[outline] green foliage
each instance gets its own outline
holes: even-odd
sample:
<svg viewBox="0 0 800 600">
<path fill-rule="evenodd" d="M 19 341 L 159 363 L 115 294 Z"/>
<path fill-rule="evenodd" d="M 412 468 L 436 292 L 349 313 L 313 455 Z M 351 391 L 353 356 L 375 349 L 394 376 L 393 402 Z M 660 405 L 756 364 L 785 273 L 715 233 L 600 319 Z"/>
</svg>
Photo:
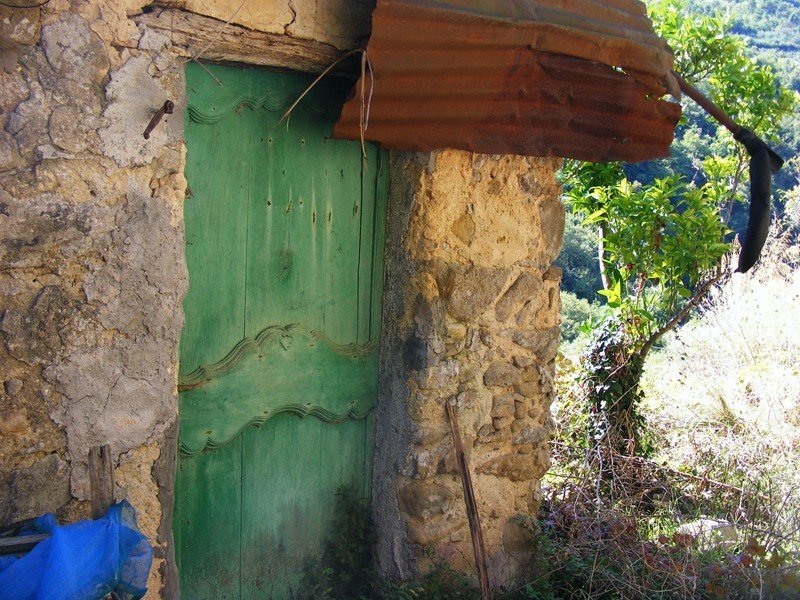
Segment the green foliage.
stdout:
<svg viewBox="0 0 800 600">
<path fill-rule="evenodd" d="M 625 178 L 613 185 L 591 185 L 591 181 L 581 180 L 568 191 L 572 210 L 584 216 L 584 223 L 598 225 L 604 232 L 604 267 L 608 287 L 598 293 L 605 296 L 610 307 L 617 309 L 633 337 L 631 351 L 636 351 L 667 324 L 668 320 L 692 297 L 692 290 L 730 248 L 723 240 L 726 231 L 717 208 L 718 188 L 710 183 L 698 188 L 688 186 L 680 178 L 673 176 L 658 180 L 651 186 L 632 184 Z M 594 171 L 584 170 L 583 176 L 593 177 Z"/>
<path fill-rule="evenodd" d="M 330 529 L 322 556 L 306 565 L 303 589 L 297 597 L 310 600 L 479 600 L 480 592 L 475 586 L 472 580 L 429 552 L 430 568 L 420 581 L 409 583 L 402 583 L 385 580 L 379 576 L 374 557 L 376 538 L 370 512 L 369 502 L 353 489 L 344 487 L 338 490 L 333 523 Z"/>
<path fill-rule="evenodd" d="M 562 308 L 561 313 L 562 318 L 561 331 L 563 342 L 570 343 L 575 341 L 579 336 L 588 334 L 599 326 L 605 318 L 609 316 L 609 308 L 599 302 L 590 302 L 570 292 L 562 292 L 561 297 Z"/>
<path fill-rule="evenodd" d="M 782 50 L 786 52 L 800 52 L 800 0 L 688 0 L 687 5 L 692 12 L 711 14 L 722 12 L 729 14 L 733 22 L 733 31 L 746 37 L 754 47 L 765 49 L 769 48 Z"/>
<path fill-rule="evenodd" d="M 642 376 L 643 362 L 641 356 L 630 351 L 634 341 L 628 329 L 618 319 L 610 318 L 596 331 L 594 341 L 581 358 L 582 374 L 580 388 L 587 401 L 583 409 L 588 411 L 587 419 L 589 448 L 601 447 L 623 455 L 647 455 L 650 449 L 644 441 L 645 422 L 638 409 L 642 395 L 639 385 Z"/>
<path fill-rule="evenodd" d="M 348 488 L 340 488 L 337 493 L 334 521 L 328 535 L 323 554 L 318 562 L 312 562 L 307 566 L 302 597 L 310 599 L 336 599 L 347 598 L 355 600 L 374 598 L 376 591 L 380 586 L 373 560 L 373 549 L 376 539 L 370 515 L 368 502 L 355 490 Z"/>
<path fill-rule="evenodd" d="M 697 302 L 708 290 L 729 247 L 731 230 L 726 226 L 740 214 L 734 207 L 745 200 L 748 156 L 728 132 L 692 107 L 677 147 L 681 165 L 662 163 L 648 173 L 653 178 L 644 184 L 627 180 L 623 165 L 568 162 L 564 170 L 566 203 L 573 214 L 581 216 L 583 226 L 596 229 L 599 235 L 599 267 L 603 288 L 600 292 L 616 317 L 595 332 L 594 344 L 585 356 L 583 388 L 593 414 L 593 439 L 620 452 L 626 444 L 637 451 L 643 449 L 636 409 L 641 366 L 652 346 L 666 333 L 683 322 Z M 752 58 L 743 39 L 730 34 L 731 19 L 727 16 L 687 14 L 687 0 L 658 0 L 648 5 L 658 32 L 668 40 L 676 55 L 676 70 L 699 87 L 736 120 L 767 138 L 774 137 L 783 119 L 797 107 L 797 94 L 782 86 L 774 70 Z M 675 172 L 688 170 L 690 180 Z"/>
<path fill-rule="evenodd" d="M 797 110 L 800 81 L 800 62 L 795 55 L 757 52 L 743 37 L 732 34 L 745 11 L 740 8 L 753 1 L 718 0 L 713 2 L 685 0 L 654 0 L 648 4 L 657 31 L 668 40 L 676 55 L 676 70 L 715 101 L 738 122 L 774 143 L 782 156 L 789 157 L 800 153 L 800 115 Z M 741 233 L 746 225 L 745 213 L 736 203 L 746 201 L 747 155 L 726 130 L 715 122 L 689 100 L 684 100 L 684 119 L 677 131 L 669 161 L 654 161 L 624 167 L 628 178 L 648 184 L 655 179 L 678 173 L 700 186 L 711 179 L 712 174 L 704 168 L 704 158 L 712 155 L 728 159 L 712 176 L 728 192 L 720 197 L 727 222 Z M 771 20 L 784 18 L 794 0 L 780 0 L 781 8 L 773 7 L 778 12 L 768 14 L 747 12 L 747 17 L 764 25 Z M 798 184 L 797 174 L 784 170 L 775 177 L 775 190 L 787 190 Z M 778 196 L 777 210 L 783 210 Z M 754 10 L 764 7 L 749 7 Z"/>
<path fill-rule="evenodd" d="M 739 124 L 770 137 L 776 134 L 783 118 L 791 113 L 797 104 L 797 94 L 781 85 L 773 67 L 760 63 L 752 57 L 744 40 L 731 34 L 732 18 L 721 14 L 710 16 L 689 13 L 687 0 L 656 0 L 648 5 L 657 32 L 670 43 L 676 58 L 675 70 L 687 79 L 700 87 Z"/>
<path fill-rule="evenodd" d="M 556 264 L 563 269 L 562 287 L 581 299 L 591 302 L 601 300 L 596 291 L 602 288 L 602 284 L 597 266 L 597 228 L 582 225 L 582 220 L 579 215 L 568 212 L 566 216 L 564 242 L 562 249 Z M 569 334 L 566 329 L 562 329 L 565 339 Z"/>
<path fill-rule="evenodd" d="M 644 187 L 632 184 L 624 179 L 615 187 L 602 189 L 605 206 L 603 216 L 607 229 L 605 240 L 606 271 L 610 287 L 605 292 L 610 306 L 620 308 L 639 341 L 644 341 L 666 323 L 659 322 L 658 314 L 673 316 L 692 295 L 692 290 L 730 248 L 722 239 L 725 231 L 715 200 L 715 189 L 710 183 L 700 188 L 690 188 L 676 176 L 655 181 L 652 186 Z M 646 289 L 657 292 L 648 295 Z"/>
</svg>

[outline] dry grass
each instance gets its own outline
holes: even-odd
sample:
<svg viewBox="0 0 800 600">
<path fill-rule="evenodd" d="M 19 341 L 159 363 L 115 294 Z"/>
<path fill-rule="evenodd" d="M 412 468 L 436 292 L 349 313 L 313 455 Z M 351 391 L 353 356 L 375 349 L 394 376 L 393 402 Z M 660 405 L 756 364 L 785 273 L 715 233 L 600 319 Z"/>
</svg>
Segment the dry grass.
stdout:
<svg viewBox="0 0 800 600">
<path fill-rule="evenodd" d="M 710 298 L 698 318 L 681 329 L 647 365 L 644 387 L 648 390 L 644 411 L 648 416 L 659 450 L 656 459 L 674 466 L 691 469 L 697 474 L 758 490 L 769 499 L 761 515 L 776 530 L 794 540 L 795 549 L 800 549 L 800 474 L 797 467 L 800 450 L 800 259 L 796 240 L 791 231 L 780 234 L 774 231 L 768 243 L 768 252 L 752 274 L 736 276 Z"/>
<path fill-rule="evenodd" d="M 546 480 L 544 509 L 541 520 L 545 570 L 528 587 L 525 597 L 534 599 L 579 598 L 651 599 L 656 598 L 800 598 L 800 473 L 797 468 L 800 451 L 800 253 L 793 232 L 775 230 L 760 265 L 747 275 L 736 275 L 704 303 L 699 316 L 679 330 L 647 363 L 644 387 L 647 396 L 641 410 L 647 419 L 654 454 L 648 458 L 633 458 L 595 449 L 587 437 L 582 403 L 568 377 L 574 365 L 565 359 L 554 415 L 559 426 L 553 439 L 554 467 Z M 729 523 L 732 534 L 724 544 L 679 528 L 702 517 Z"/>
</svg>

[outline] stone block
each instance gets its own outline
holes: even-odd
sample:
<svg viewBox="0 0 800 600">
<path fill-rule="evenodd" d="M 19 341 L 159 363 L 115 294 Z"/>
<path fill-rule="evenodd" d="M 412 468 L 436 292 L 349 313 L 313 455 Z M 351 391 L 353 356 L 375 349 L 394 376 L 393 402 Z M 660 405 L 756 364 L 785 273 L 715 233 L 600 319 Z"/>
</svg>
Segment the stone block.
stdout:
<svg viewBox="0 0 800 600">
<path fill-rule="evenodd" d="M 562 279 L 563 275 L 563 268 L 555 266 L 551 266 L 543 275 L 543 279 L 544 281 L 560 283 Z"/>
<path fill-rule="evenodd" d="M 563 204 L 558 196 L 549 196 L 540 203 L 539 208 L 539 215 L 542 233 L 545 246 L 545 261 L 548 265 L 557 259 L 562 249 L 565 226 L 565 210 Z"/>
<path fill-rule="evenodd" d="M 521 374 L 519 370 L 511 364 L 503 361 L 499 361 L 492 364 L 484 373 L 484 384 L 488 386 L 505 387 L 514 385 L 521 380 Z"/>
<path fill-rule="evenodd" d="M 521 420 L 526 419 L 529 402 L 525 401 L 527 400 L 524 396 L 517 394 L 518 402 L 515 398 L 514 412 L 514 416 L 516 420 Z"/>
<path fill-rule="evenodd" d="M 446 302 L 447 312 L 458 321 L 467 322 L 475 321 L 480 315 L 486 311 L 495 300 L 503 288 L 508 278 L 509 273 L 508 269 L 497 269 L 478 266 L 471 266 L 462 271 L 457 267 L 448 273 L 448 285 L 442 286 Z"/>
<path fill-rule="evenodd" d="M 445 461 L 447 454 L 452 454 L 451 448 L 444 446 L 433 446 L 435 447 L 416 448 L 412 451 L 411 456 L 413 468 L 413 478 L 423 480 L 428 479 L 436 475 L 441 463 Z"/>
<path fill-rule="evenodd" d="M 16 143 L 12 135 L 5 131 L 0 130 L 0 172 L 18 168 L 23 165 L 23 161 Z"/>
<path fill-rule="evenodd" d="M 440 390 L 458 382 L 461 371 L 461 367 L 458 361 L 453 359 L 444 360 L 433 366 L 419 370 L 414 373 L 414 378 L 417 384 L 421 389 L 432 390 Z"/>
<path fill-rule="evenodd" d="M 413 421 L 420 423 L 434 419 L 435 414 L 443 415 L 443 408 L 429 394 L 424 391 L 420 391 L 409 394 L 406 405 L 406 409 L 409 416 Z"/>
<path fill-rule="evenodd" d="M 519 395 L 513 393 L 506 393 L 494 396 L 491 415 L 495 418 L 500 418 L 514 415 L 515 411 L 515 397 Z"/>
<path fill-rule="evenodd" d="M 412 516 L 427 519 L 435 515 L 446 514 L 452 506 L 454 498 L 453 493 L 445 487 L 430 480 L 418 480 L 410 483 L 401 490 L 400 494 L 401 510 Z"/>
<path fill-rule="evenodd" d="M 23 387 L 23 383 L 20 379 L 12 378 L 4 381 L 4 388 L 5 392 L 8 396 L 13 397 L 17 395 L 21 391 Z"/>
<path fill-rule="evenodd" d="M 30 365 L 47 362 L 55 358 L 61 352 L 64 337 L 75 327 L 74 323 L 80 319 L 78 303 L 68 298 L 62 289 L 56 286 L 47 286 L 42 288 L 27 311 L 17 310 L 8 310 L 0 323 L 0 330 L 6 334 L 6 345 L 10 354 L 16 358 Z"/>
<path fill-rule="evenodd" d="M 523 272 L 498 301 L 495 307 L 496 317 L 498 321 L 506 321 L 509 317 L 514 307 L 519 304 L 523 304 L 533 298 L 537 293 L 541 285 L 541 279 L 531 273 Z"/>
<path fill-rule="evenodd" d="M 511 416 L 492 418 L 492 424 L 493 428 L 498 431 L 503 430 L 511 426 L 514 421 L 513 413 Z"/>
<path fill-rule="evenodd" d="M 494 447 L 506 446 L 511 443 L 512 435 L 509 429 L 497 430 L 496 431 L 492 425 L 485 425 L 479 429 L 478 434 L 475 440 L 474 445 L 480 444 L 487 445 Z"/>
<path fill-rule="evenodd" d="M 466 390 L 459 393 L 456 399 L 457 407 L 462 410 L 472 408 L 478 400 L 479 396 L 477 390 Z"/>
<path fill-rule="evenodd" d="M 93 32 L 86 21 L 77 14 L 67 12 L 57 20 L 43 27 L 41 43 L 48 62 L 61 77 L 75 81 L 89 81 L 98 84 L 104 80 L 108 74 L 110 63 L 105 44 L 97 34 Z"/>
<path fill-rule="evenodd" d="M 451 227 L 451 229 L 458 239 L 468 246 L 471 244 L 475 234 L 476 226 L 472 217 L 469 213 L 465 213 L 455 221 Z"/>
<path fill-rule="evenodd" d="M 514 333 L 512 337 L 513 341 L 518 345 L 534 352 L 539 360 L 546 363 L 552 360 L 556 357 L 560 340 L 560 328 L 556 326 L 541 330 L 535 329 L 520 330 Z"/>
<path fill-rule="evenodd" d="M 56 512 L 71 500 L 68 464 L 55 454 L 50 454 L 28 468 L 17 471 L 12 475 L 10 488 L 12 500 L 15 508 L 12 518 L 18 520 L 34 517 L 47 512 Z"/>
<path fill-rule="evenodd" d="M 41 14 L 39 8 L 17 8 L 11 3 L 0 6 L 0 40 L 5 42 L 4 46 L 12 43 L 17 45 L 28 46 L 35 44 L 39 38 L 41 22 Z"/>
<path fill-rule="evenodd" d="M 0 413 L 0 433 L 2 436 L 19 435 L 23 435 L 30 432 L 30 426 L 26 417 L 20 412 L 11 410 Z"/>
<path fill-rule="evenodd" d="M 542 390 L 540 382 L 536 380 L 529 381 L 523 381 L 515 385 L 514 388 L 515 392 L 527 398 L 531 399 L 536 398 L 542 395 Z"/>
<path fill-rule="evenodd" d="M 543 188 L 539 180 L 542 176 L 537 170 L 532 170 L 521 174 L 518 178 L 519 187 L 524 192 L 535 198 L 541 196 L 543 193 Z"/>
<path fill-rule="evenodd" d="M 411 518 L 408 522 L 408 533 L 410 541 L 421 546 L 430 546 L 448 538 L 455 532 L 462 527 L 464 521 L 456 518 L 447 518 L 442 516 L 428 519 Z"/>
<path fill-rule="evenodd" d="M 527 427 L 519 431 L 521 432 L 514 437 L 514 445 L 532 445 L 541 444 L 549 439 L 549 431 L 543 427 Z"/>
<path fill-rule="evenodd" d="M 512 356 L 512 361 L 515 366 L 521 369 L 524 369 L 534 364 L 534 360 L 533 357 L 527 354 L 519 354 Z"/>
<path fill-rule="evenodd" d="M 463 341 L 466 337 L 467 331 L 467 327 L 460 323 L 448 323 L 446 326 L 446 332 L 448 340 L 457 341 Z"/>
<path fill-rule="evenodd" d="M 420 424 L 413 434 L 412 440 L 415 445 L 420 446 L 431 446 L 437 444 L 451 434 L 448 425 L 443 421 L 434 425 L 424 425 Z"/>
<path fill-rule="evenodd" d="M 540 478 L 546 470 L 541 468 L 539 461 L 532 460 L 531 455 L 522 455 L 516 454 L 507 454 L 491 459 L 477 467 L 476 472 L 480 474 L 490 475 L 502 478 L 506 478 L 512 481 L 527 481 Z"/>
</svg>

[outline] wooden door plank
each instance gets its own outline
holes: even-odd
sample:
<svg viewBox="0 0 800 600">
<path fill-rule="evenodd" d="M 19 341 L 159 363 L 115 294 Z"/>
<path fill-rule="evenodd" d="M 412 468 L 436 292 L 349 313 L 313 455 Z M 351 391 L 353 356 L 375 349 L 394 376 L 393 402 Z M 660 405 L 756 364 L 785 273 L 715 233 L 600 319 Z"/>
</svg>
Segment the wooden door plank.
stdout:
<svg viewBox="0 0 800 600">
<path fill-rule="evenodd" d="M 366 490 L 369 482 L 364 480 L 364 436 L 366 420 L 350 420 L 333 425 L 313 418 L 301 418 L 281 414 L 259 429 L 248 429 L 244 434 L 243 515 L 242 598 L 293 598 L 302 586 L 306 570 L 322 568 L 318 560 L 330 535 L 339 487 L 348 485 L 359 491 Z"/>
<path fill-rule="evenodd" d="M 374 199 L 375 206 L 374 215 L 373 261 L 372 266 L 371 313 L 371 337 L 377 342 L 380 336 L 382 313 L 382 303 L 384 284 L 384 265 L 386 230 L 386 222 L 388 211 L 389 185 L 389 153 L 381 150 L 376 160 L 377 170 L 374 185 L 375 192 Z"/>
<path fill-rule="evenodd" d="M 176 555 L 179 570 L 182 597 L 194 600 L 238 600 L 240 596 L 241 528 L 241 484 L 242 442 L 238 438 L 225 447 L 193 457 L 181 457 L 176 475 L 176 498 L 178 502 L 174 523 Z"/>
<path fill-rule="evenodd" d="M 326 139 L 331 134 L 335 114 L 307 110 L 291 120 L 287 132 L 285 123 L 278 123 L 280 113 L 263 113 L 259 115 L 260 139 L 266 139 L 265 156 L 261 161 L 265 168 L 256 170 L 254 189 L 265 190 L 252 199 L 249 239 L 255 253 L 249 257 L 248 278 L 264 277 L 264 285 L 248 289 L 248 331 L 251 335 L 271 324 L 301 323 L 313 330 L 323 332 L 340 344 L 355 342 L 355 335 L 350 336 L 346 326 L 335 335 L 326 330 L 325 306 L 331 301 L 324 288 L 324 272 L 330 265 L 322 256 L 324 235 L 339 235 L 325 227 L 328 211 L 320 209 L 333 189 L 325 189 L 325 172 L 330 161 L 335 160 L 350 143 Z M 332 98 L 343 97 L 346 92 L 346 85 L 336 80 L 321 82 L 308 96 L 320 95 Z M 309 79 L 304 76 L 284 76 L 305 84 Z"/>
<path fill-rule="evenodd" d="M 326 329 L 333 339 L 341 339 L 347 335 L 354 343 L 358 338 L 358 254 L 361 213 L 361 164 L 360 153 L 351 141 L 349 150 L 336 153 L 331 159 L 331 167 L 329 213 L 331 216 L 326 250 L 328 269 L 326 273 L 326 298 L 325 315 Z"/>
<path fill-rule="evenodd" d="M 184 303 L 185 320 L 192 325 L 183 329 L 180 345 L 180 367 L 182 372 L 190 372 L 201 365 L 214 362 L 244 337 L 244 322 L 247 210 L 242 200 L 249 185 L 250 162 L 247 157 L 233 151 L 248 134 L 246 124 L 233 119 L 223 127 L 217 127 L 187 118 L 186 134 L 193 142 L 187 150 L 186 173 L 190 188 L 184 207 L 187 264 L 191 265 L 190 287 Z M 187 85 L 192 103 L 192 86 L 201 86 L 209 78 L 197 64 L 187 66 Z M 213 103 L 209 108 L 212 112 L 223 110 Z"/>
<path fill-rule="evenodd" d="M 268 339 L 262 347 L 254 346 L 244 354 L 240 361 L 223 372 L 204 381 L 202 373 L 198 377 L 200 384 L 181 393 L 181 451 L 186 454 L 195 454 L 205 449 L 224 445 L 249 425 L 258 425 L 280 413 L 310 414 L 327 421 L 337 421 L 350 417 L 361 417 L 373 408 L 377 394 L 377 346 L 364 349 L 353 346 L 333 347 L 324 341 L 309 337 L 307 332 L 288 330 Z"/>
</svg>

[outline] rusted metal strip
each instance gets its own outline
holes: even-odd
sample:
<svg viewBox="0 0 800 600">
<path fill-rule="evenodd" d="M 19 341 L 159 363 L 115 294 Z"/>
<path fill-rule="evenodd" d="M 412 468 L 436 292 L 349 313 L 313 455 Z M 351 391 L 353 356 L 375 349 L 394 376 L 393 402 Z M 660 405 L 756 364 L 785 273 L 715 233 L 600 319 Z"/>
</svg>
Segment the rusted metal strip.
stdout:
<svg viewBox="0 0 800 600">
<path fill-rule="evenodd" d="M 480 2 L 468 0 L 379 0 L 373 19 L 372 39 L 382 44 L 431 47 L 455 41 L 466 41 L 477 46 L 494 47 L 501 45 L 530 46 L 539 51 L 557 53 L 625 68 L 631 68 L 665 77 L 672 67 L 673 59 L 665 42 L 655 34 L 642 3 L 636 2 L 626 3 L 629 9 L 636 8 L 638 12 L 611 10 L 602 2 L 549 2 L 529 0 L 518 2 Z M 626 23 L 621 16 L 636 16 Z"/>
<path fill-rule="evenodd" d="M 736 137 L 742 128 L 732 120 L 726 113 L 703 94 L 678 74 L 673 72 L 673 74 L 679 83 L 681 90 L 721 124 L 727 128 Z"/>
<path fill-rule="evenodd" d="M 621 160 L 632 162 L 668 155 L 681 110 L 679 104 L 650 98 L 650 90 L 633 78 L 604 65 L 573 58 L 521 49 L 507 52 L 490 68 L 472 69 L 471 55 L 457 57 L 471 68 L 464 69 L 444 58 L 423 68 L 413 67 L 418 61 L 410 60 L 406 71 L 381 71 L 381 60 L 376 60 L 374 90 L 365 137 L 388 148 L 423 151 L 446 147 L 493 154 L 501 153 L 544 156 L 562 156 L 594 161 Z M 338 137 L 360 139 L 360 102 L 355 99 L 346 103 L 334 133 Z M 404 57 L 396 57 L 394 64 L 405 64 Z M 502 69 L 503 64 L 515 65 L 513 69 Z"/>
<path fill-rule="evenodd" d="M 166 100 L 160 109 L 154 114 L 143 133 L 144 139 L 149 139 L 150 135 L 155 128 L 166 114 L 173 114 L 175 105 L 172 101 Z"/>
</svg>

